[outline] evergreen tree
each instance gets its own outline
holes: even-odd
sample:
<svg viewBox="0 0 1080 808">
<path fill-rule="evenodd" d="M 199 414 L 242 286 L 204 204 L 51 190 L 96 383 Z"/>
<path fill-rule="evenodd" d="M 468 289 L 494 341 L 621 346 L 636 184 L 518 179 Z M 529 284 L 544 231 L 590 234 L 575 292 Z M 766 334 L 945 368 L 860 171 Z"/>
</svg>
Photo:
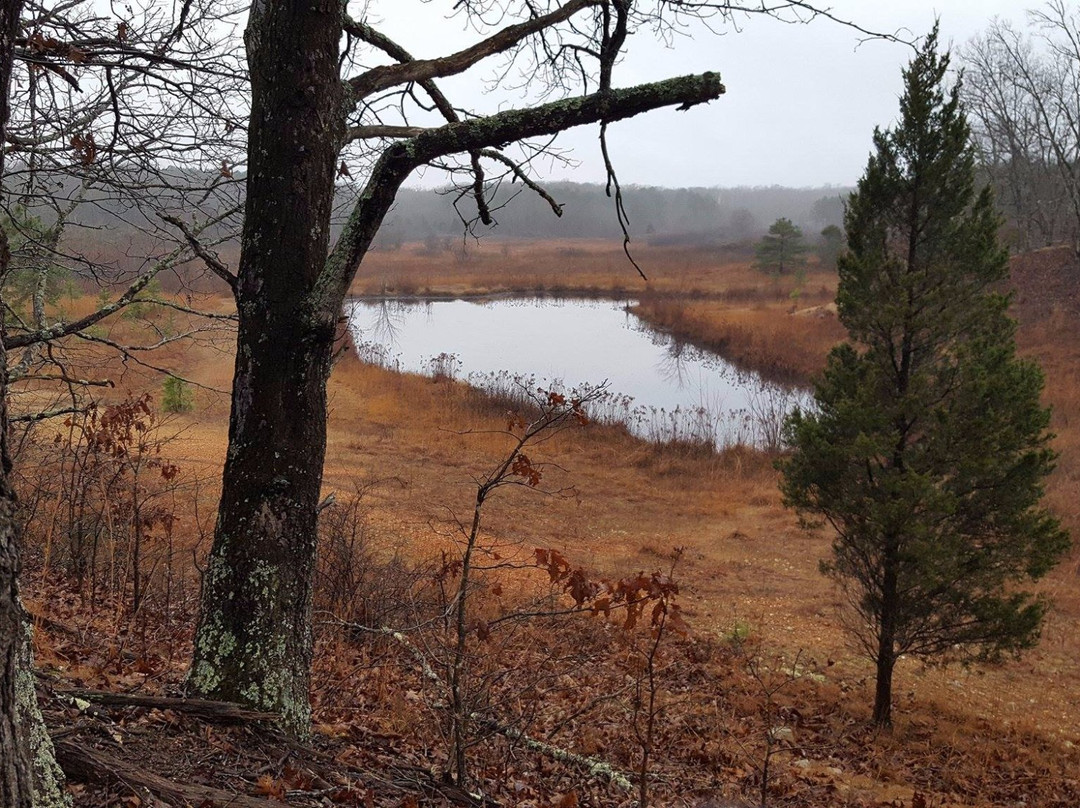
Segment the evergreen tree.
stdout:
<svg viewBox="0 0 1080 808">
<path fill-rule="evenodd" d="M 70 271 L 54 260 L 60 234 L 60 228 L 46 226 L 39 217 L 31 215 L 23 205 L 13 205 L 0 218 L 0 226 L 7 235 L 10 251 L 10 263 L 3 277 L 3 297 L 8 307 L 16 310 L 33 300 L 35 295 L 40 295 L 41 301 L 55 304 L 63 292 L 65 285 L 72 280 Z"/>
<path fill-rule="evenodd" d="M 787 218 L 779 218 L 771 225 L 768 232 L 756 246 L 756 267 L 774 276 L 780 276 L 794 269 L 802 267 L 805 263 L 806 246 L 803 241 L 803 235 L 800 228 L 795 225 Z"/>
<path fill-rule="evenodd" d="M 873 721 L 890 725 L 893 665 L 901 654 L 926 657 L 957 651 L 968 658 L 991 658 L 1034 645 L 1047 603 L 1019 586 L 1048 572 L 1070 543 L 1054 517 L 1040 506 L 1044 479 L 1053 467 L 1048 411 L 1039 405 L 1043 379 L 1037 366 L 1015 357 L 1014 322 L 1007 315 L 1008 298 L 997 290 L 1007 274 L 1007 254 L 997 242 L 998 223 L 989 189 L 975 192 L 973 151 L 957 88 L 943 88 L 950 58 L 936 53 L 936 28 L 905 73 L 900 122 L 893 131 L 874 131 L 875 152 L 847 207 L 848 251 L 839 259 L 838 311 L 851 340 L 833 351 L 816 389 L 816 409 L 791 416 L 785 430 L 793 452 L 782 465 L 784 502 L 798 509 L 806 525 L 826 523 L 836 532 L 832 557 L 821 568 L 838 582 L 855 614 L 849 626 L 878 669 Z"/>
<path fill-rule="evenodd" d="M 844 246 L 844 234 L 841 228 L 835 225 L 827 225 L 820 233 L 821 240 L 817 250 L 820 266 L 824 269 L 833 270 L 837 268 L 837 263 Z"/>
</svg>

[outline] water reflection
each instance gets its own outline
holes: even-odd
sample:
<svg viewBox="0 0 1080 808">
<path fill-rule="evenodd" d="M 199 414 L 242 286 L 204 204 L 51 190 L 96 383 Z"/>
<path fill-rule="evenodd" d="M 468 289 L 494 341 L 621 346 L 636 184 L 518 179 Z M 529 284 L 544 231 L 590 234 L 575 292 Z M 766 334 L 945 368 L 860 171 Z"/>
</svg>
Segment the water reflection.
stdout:
<svg viewBox="0 0 1080 808">
<path fill-rule="evenodd" d="M 721 446 L 739 442 L 765 446 L 778 446 L 783 417 L 795 404 L 805 404 L 805 394 L 764 381 L 756 375 L 740 371 L 720 357 L 656 331 L 627 311 L 625 304 L 608 301 L 518 299 L 480 303 L 460 300 L 417 304 L 398 301 L 351 301 L 345 305 L 352 335 L 362 360 L 398 370 L 461 378 L 496 395 L 512 397 L 519 385 L 582 388 L 607 383 L 607 392 L 592 410 L 594 419 L 623 422 L 635 433 L 653 441 L 711 442 Z"/>
</svg>

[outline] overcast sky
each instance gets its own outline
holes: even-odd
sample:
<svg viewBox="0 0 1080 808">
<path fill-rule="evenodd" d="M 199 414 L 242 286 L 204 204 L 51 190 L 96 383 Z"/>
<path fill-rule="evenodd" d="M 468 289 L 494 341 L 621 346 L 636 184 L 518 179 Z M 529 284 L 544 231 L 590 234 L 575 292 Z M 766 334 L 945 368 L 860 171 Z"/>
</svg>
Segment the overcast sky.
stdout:
<svg viewBox="0 0 1080 808">
<path fill-rule="evenodd" d="M 719 71 L 728 91 L 725 97 L 687 112 L 659 111 L 611 126 L 611 152 L 623 183 L 673 186 L 808 185 L 852 185 L 864 169 L 874 125 L 888 125 L 896 116 L 902 69 L 912 54 L 904 45 L 879 41 L 861 42 L 856 32 L 821 19 L 807 25 L 787 25 L 767 18 L 751 17 L 738 31 L 719 36 L 703 33 L 664 49 L 643 32 L 628 39 L 628 56 L 617 74 L 622 85 L 708 70 Z M 940 16 L 943 42 L 958 47 L 983 30 L 994 15 L 1024 23 L 1024 11 L 1038 3 L 1013 0 L 832 0 L 832 11 L 873 30 L 921 36 Z M 462 30 L 462 22 L 443 18 L 438 11 L 453 5 L 445 1 L 419 5 L 413 0 L 376 0 L 371 3 L 374 18 L 418 56 L 435 56 L 475 40 L 476 35 Z M 552 167 L 547 177 L 602 182 L 603 174 L 595 126 L 569 132 L 559 143 L 573 148 L 576 168 Z M 489 96 L 475 99 L 482 107 L 520 105 L 519 96 Z M 452 86 L 455 99 L 476 92 L 476 77 Z M 430 173 L 410 183 L 429 185 L 439 180 Z"/>
</svg>

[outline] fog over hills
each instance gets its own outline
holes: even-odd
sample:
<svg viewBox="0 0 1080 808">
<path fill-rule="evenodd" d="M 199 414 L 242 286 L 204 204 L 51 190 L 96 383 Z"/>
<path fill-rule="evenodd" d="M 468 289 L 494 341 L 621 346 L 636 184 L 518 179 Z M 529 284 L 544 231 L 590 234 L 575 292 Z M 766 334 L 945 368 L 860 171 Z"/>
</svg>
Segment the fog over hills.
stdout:
<svg viewBox="0 0 1080 808">
<path fill-rule="evenodd" d="M 828 186 L 814 188 L 754 187 L 728 188 L 669 188 L 632 186 L 623 188 L 623 198 L 633 237 L 657 241 L 742 241 L 758 237 L 778 217 L 787 217 L 801 227 L 809 238 L 829 224 L 840 224 L 848 188 Z M 546 200 L 519 184 L 503 183 L 491 201 L 494 226 L 474 225 L 478 235 L 518 239 L 620 238 L 614 200 L 606 195 L 604 185 L 557 182 L 544 187 L 563 208 L 563 216 L 557 217 Z M 402 243 L 436 238 L 462 237 L 466 221 L 477 219 L 475 204 L 470 194 L 455 190 L 402 189 L 376 240 L 376 247 L 392 247 Z"/>
<path fill-rule="evenodd" d="M 486 196 L 494 221 L 490 227 L 479 222 L 471 189 L 451 188 L 433 189 L 403 188 L 376 238 L 374 249 L 392 249 L 404 243 L 464 238 L 467 225 L 475 235 L 487 238 L 528 240 L 622 238 L 614 200 L 601 184 L 553 182 L 543 188 L 562 209 L 562 216 L 557 216 L 548 202 L 530 188 L 506 181 Z M 843 203 L 851 189 L 839 186 L 800 188 L 781 187 L 683 188 L 624 186 L 623 201 L 633 239 L 661 244 L 696 243 L 719 244 L 757 240 L 778 217 L 790 218 L 812 242 L 826 225 L 842 225 Z M 39 198 L 15 182 L 6 203 L 24 205 L 28 213 L 46 224 L 54 221 L 57 199 L 73 201 L 64 241 L 118 247 L 142 245 L 164 226 L 154 211 L 164 209 L 193 222 L 240 204 L 245 189 L 242 175 L 221 184 L 221 178 L 178 170 L 141 205 L 117 198 L 108 187 L 82 186 L 75 177 L 58 179 L 48 198 Z M 356 187 L 339 188 L 334 236 L 338 233 L 355 200 Z M 202 232 L 204 238 L 237 246 L 229 236 L 236 219 Z M 215 185 L 213 197 L 190 191 Z M 190 207 L 189 198 L 199 198 L 198 211 Z"/>
</svg>

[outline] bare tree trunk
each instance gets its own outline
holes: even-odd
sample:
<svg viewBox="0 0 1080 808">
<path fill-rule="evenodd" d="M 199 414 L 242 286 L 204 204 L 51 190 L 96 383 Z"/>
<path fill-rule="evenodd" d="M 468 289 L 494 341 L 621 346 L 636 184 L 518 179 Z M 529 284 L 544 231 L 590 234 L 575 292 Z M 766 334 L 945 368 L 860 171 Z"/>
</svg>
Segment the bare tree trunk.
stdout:
<svg viewBox="0 0 1080 808">
<path fill-rule="evenodd" d="M 0 441 L 0 577 L 0 746 L 0 804 L 8 808 L 61 808 L 71 803 L 63 785 L 63 776 L 55 760 L 54 749 L 38 707 L 32 661 L 31 630 L 18 596 L 18 577 L 20 566 L 20 543 L 15 515 L 16 499 L 9 479 L 10 465 L 6 435 L 6 355 L 0 339 Z M 0 273 L 6 264 L 7 239 L 0 230 Z"/>
<path fill-rule="evenodd" d="M 30 753 L 19 730 L 16 703 L 16 680 L 20 657 L 24 616 L 18 596 L 18 577 L 20 569 L 19 547 L 14 514 L 14 495 L 8 476 L 5 440 L 7 431 L 6 412 L 6 353 L 0 333 L 0 460 L 0 547 L 0 671 L 0 769 L 0 802 L 13 808 L 29 808 L 32 790 L 30 775 Z M 0 144 L 4 144 L 9 112 L 8 97 L 21 2 L 7 2 L 0 5 Z M 7 233 L 0 229 L 0 285 L 8 269 L 10 256 Z M 0 180 L 2 180 L 4 149 L 0 148 Z"/>
<path fill-rule="evenodd" d="M 214 544 L 203 582 L 202 607 L 189 683 L 200 694 L 279 713 L 289 731 L 306 734 L 310 715 L 308 688 L 311 656 L 311 588 L 316 552 L 316 516 L 325 447 L 326 387 L 337 315 L 308 307 L 326 258 L 336 161 L 344 133 L 338 65 L 341 3 L 254 3 L 245 37 L 252 83 L 252 99 L 246 208 L 237 289 L 239 324 L 228 451 Z"/>
<path fill-rule="evenodd" d="M 21 661 L 20 646 L 22 639 L 24 617 L 18 597 L 17 584 L 19 569 L 19 551 L 14 518 L 14 499 L 5 473 L 0 481 L 0 666 L 0 751 L 0 804 L 14 808 L 30 808 L 32 789 L 29 747 L 20 731 L 16 703 L 16 682 Z M 1 248 L 6 253 L 7 243 L 4 237 Z"/>
<path fill-rule="evenodd" d="M 33 808 L 68 808 L 71 804 L 71 798 L 65 786 L 63 771 L 57 762 L 54 745 L 46 727 L 37 702 L 32 652 L 32 629 L 29 622 L 24 622 L 16 672 L 15 695 L 19 726 L 23 745 L 30 750 L 30 767 L 33 789 L 32 802 Z"/>
</svg>

